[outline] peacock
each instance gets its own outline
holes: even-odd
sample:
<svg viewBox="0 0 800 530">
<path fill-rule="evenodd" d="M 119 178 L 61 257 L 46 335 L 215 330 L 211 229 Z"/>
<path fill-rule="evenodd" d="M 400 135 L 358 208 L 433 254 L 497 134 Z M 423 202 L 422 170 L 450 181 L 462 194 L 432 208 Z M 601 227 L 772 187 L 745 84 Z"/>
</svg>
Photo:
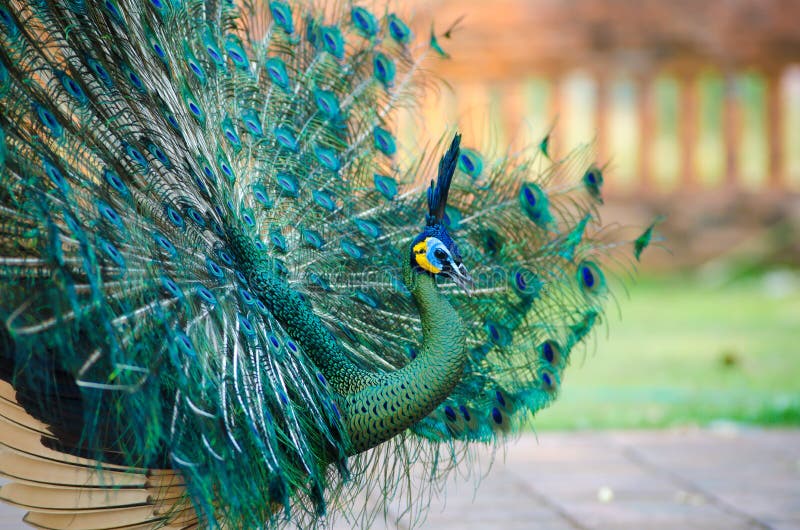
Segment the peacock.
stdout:
<svg viewBox="0 0 800 530">
<path fill-rule="evenodd" d="M 446 60 L 446 33 L 417 41 L 409 23 L 388 8 L 272 0 L 2 0 L 0 15 L 0 473 L 8 479 L 0 498 L 27 509 L 26 523 L 43 529 L 252 528 L 323 525 L 338 513 L 364 526 L 391 501 L 408 494 L 408 511 L 425 511 L 411 489 L 410 468 L 421 463 L 433 484 L 452 470 L 475 465 L 470 452 L 477 444 L 499 444 L 555 398 L 570 358 L 599 324 L 612 291 L 604 270 L 638 257 L 653 236 L 652 227 L 636 240 L 625 240 L 599 221 L 604 169 L 587 145 L 562 158 L 551 157 L 547 143 L 495 156 L 465 145 L 453 130 L 428 147 L 406 146 L 397 138 L 398 111 L 415 107 L 429 78 L 428 60 Z M 359 494 L 379 499 L 367 508 Z"/>
</svg>

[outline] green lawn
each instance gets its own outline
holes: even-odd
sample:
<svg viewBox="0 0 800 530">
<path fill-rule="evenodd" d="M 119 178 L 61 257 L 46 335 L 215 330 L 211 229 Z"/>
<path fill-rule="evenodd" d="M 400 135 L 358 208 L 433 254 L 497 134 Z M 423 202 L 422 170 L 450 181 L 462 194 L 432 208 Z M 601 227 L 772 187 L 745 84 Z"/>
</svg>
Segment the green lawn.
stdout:
<svg viewBox="0 0 800 530">
<path fill-rule="evenodd" d="M 540 413 L 532 423 L 536 429 L 619 428 L 642 428 L 689 424 L 705 425 L 717 419 L 764 425 L 789 424 L 800 425 L 800 288 L 797 273 L 772 273 L 772 276 L 752 277 L 717 285 L 694 278 L 653 278 L 641 280 L 630 289 L 630 297 L 618 296 L 622 315 L 612 305 L 607 320 L 607 332 L 599 333 L 586 355 L 578 355 L 567 370 L 560 397 L 549 409 Z"/>
</svg>

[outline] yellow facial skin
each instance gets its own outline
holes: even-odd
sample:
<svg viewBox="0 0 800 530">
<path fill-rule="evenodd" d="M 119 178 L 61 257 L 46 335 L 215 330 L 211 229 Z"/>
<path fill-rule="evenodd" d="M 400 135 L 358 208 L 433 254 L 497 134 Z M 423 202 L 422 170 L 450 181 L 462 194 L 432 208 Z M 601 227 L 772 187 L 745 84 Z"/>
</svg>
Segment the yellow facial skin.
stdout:
<svg viewBox="0 0 800 530">
<path fill-rule="evenodd" d="M 413 246 L 414 257 L 417 264 L 419 266 L 424 270 L 437 275 L 441 270 L 433 265 L 427 258 L 428 244 L 429 237 Z"/>
</svg>

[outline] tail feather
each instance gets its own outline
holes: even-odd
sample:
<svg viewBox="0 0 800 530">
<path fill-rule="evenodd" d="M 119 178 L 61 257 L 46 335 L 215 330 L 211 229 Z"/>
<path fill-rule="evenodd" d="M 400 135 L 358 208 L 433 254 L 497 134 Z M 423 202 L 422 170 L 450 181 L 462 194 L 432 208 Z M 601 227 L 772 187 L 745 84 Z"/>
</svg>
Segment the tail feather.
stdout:
<svg viewBox="0 0 800 530">
<path fill-rule="evenodd" d="M 622 247 L 606 243 L 596 207 L 601 203 L 602 174 L 589 147 L 553 161 L 544 150 L 493 159 L 456 143 L 443 163 L 450 191 L 426 204 L 425 192 L 444 144 L 399 161 L 401 146 L 391 133 L 397 108 L 415 103 L 427 50 L 414 46 L 410 27 L 396 14 L 340 5 L 325 11 L 301 3 L 270 1 L 268 10 L 252 3 L 109 0 L 100 4 L 68 0 L 43 3 L 12 0 L 0 7 L 0 256 L 3 379 L 14 385 L 14 395 L 0 382 L 0 442 L 5 445 L 0 464 L 19 483 L 4 490 L 8 500 L 33 507 L 27 522 L 42 528 L 96 528 L 149 525 L 259 527 L 290 514 L 296 523 L 316 520 L 329 502 L 348 498 L 343 483 L 352 479 L 353 490 L 371 487 L 380 468 L 387 500 L 415 459 L 429 459 L 433 477 L 465 457 L 458 442 L 497 440 L 554 399 L 570 356 L 602 318 L 603 301 L 611 294 L 602 269 Z M 477 282 L 472 298 L 442 284 L 467 326 L 470 360 L 461 385 L 429 417 L 389 445 L 353 462 L 352 474 L 343 460 L 348 438 L 325 380 L 280 324 L 250 292 L 226 245 L 226 229 L 242 230 L 259 239 L 258 248 L 297 291 L 303 294 L 355 362 L 376 371 L 400 368 L 416 355 L 422 333 L 416 309 L 399 273 L 409 243 L 428 213 L 447 224 Z M 73 499 L 80 514 L 46 513 L 33 499 L 48 487 L 65 509 Z M 154 486 L 169 507 L 184 486 L 193 504 L 166 514 L 151 494 Z M 119 485 L 128 488 L 109 495 L 110 511 L 100 511 L 99 493 Z M 635 242 L 636 258 L 650 239 Z M 84 499 L 76 487 L 93 488 Z"/>
<path fill-rule="evenodd" d="M 182 478 L 172 470 L 142 470 L 86 459 L 52 449 L 44 441 L 51 436 L 47 427 L 26 412 L 16 400 L 13 388 L 6 382 L 0 381 L 0 466 L 3 476 L 13 481 L 0 487 L 0 499 L 29 511 L 24 520 L 35 527 L 70 530 L 127 527 L 140 524 L 148 528 L 161 521 L 189 521 L 197 519 L 189 502 Z"/>
</svg>

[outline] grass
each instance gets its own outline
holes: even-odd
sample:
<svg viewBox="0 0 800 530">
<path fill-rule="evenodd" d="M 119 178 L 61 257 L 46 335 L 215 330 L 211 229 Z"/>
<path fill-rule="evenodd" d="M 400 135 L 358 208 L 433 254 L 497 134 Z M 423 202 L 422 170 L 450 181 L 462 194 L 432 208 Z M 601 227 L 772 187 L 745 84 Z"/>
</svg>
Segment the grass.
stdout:
<svg viewBox="0 0 800 530">
<path fill-rule="evenodd" d="M 559 399 L 534 419 L 536 430 L 598 428 L 647 428 L 689 424 L 704 425 L 721 420 L 761 425 L 800 425 L 800 283 L 792 273 L 768 273 L 764 275 L 720 283 L 699 278 L 651 278 L 639 281 L 630 291 L 630 299 L 620 296 L 621 320 L 612 306 L 608 319 L 608 333 L 601 332 L 589 348 L 597 352 L 574 358 L 566 374 Z"/>
</svg>

